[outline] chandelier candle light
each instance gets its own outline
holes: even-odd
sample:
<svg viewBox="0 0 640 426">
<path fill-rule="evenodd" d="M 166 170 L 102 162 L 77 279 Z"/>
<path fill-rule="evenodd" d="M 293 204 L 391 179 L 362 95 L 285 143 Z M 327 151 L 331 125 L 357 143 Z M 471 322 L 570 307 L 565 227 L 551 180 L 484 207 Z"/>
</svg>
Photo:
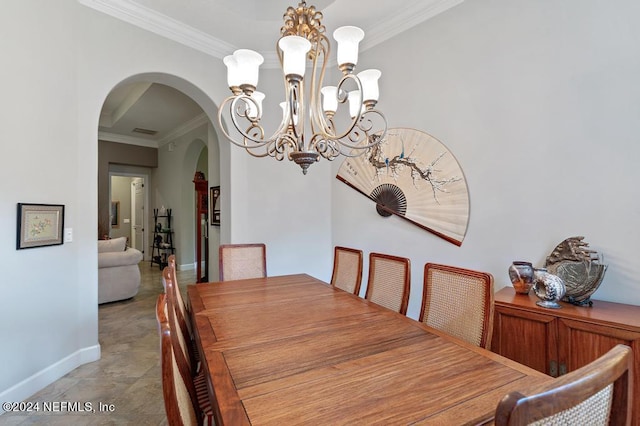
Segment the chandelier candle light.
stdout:
<svg viewBox="0 0 640 426">
<path fill-rule="evenodd" d="M 218 121 L 225 135 L 232 143 L 246 149 L 252 155 L 258 157 L 270 156 L 280 161 L 286 156 L 300 166 L 305 175 L 309 166 L 323 157 L 331 161 L 341 155 L 352 157 L 361 155 L 381 141 L 386 134 L 387 124 L 384 115 L 375 108 L 378 98 L 378 80 L 381 75 L 380 70 L 372 69 L 354 73 L 358 57 L 358 46 L 365 34 L 359 27 L 347 26 L 336 29 L 332 35 L 337 43 L 337 63 L 342 75 L 336 86 L 323 86 L 327 59 L 330 53 L 330 44 L 321 21 L 324 16 L 312 6 L 308 7 L 303 0 L 296 8 L 289 7 L 283 17 L 284 23 L 276 49 L 283 72 L 285 88 L 285 101 L 280 104 L 282 111 L 282 121 L 272 136 L 267 138 L 260 122 L 263 114 L 262 105 L 265 95 L 256 90 L 260 66 L 264 59 L 259 53 L 241 48 L 223 59 L 228 70 L 227 79 L 232 95 L 223 101 L 218 111 Z M 344 129 L 339 134 L 334 124 L 339 105 L 349 103 L 349 116 L 344 118 Z M 223 115 L 226 110 L 233 126 L 233 137 L 223 124 Z M 305 79 L 305 72 L 310 68 L 311 76 Z M 310 137 L 305 139 L 305 131 L 310 132 Z"/>
</svg>

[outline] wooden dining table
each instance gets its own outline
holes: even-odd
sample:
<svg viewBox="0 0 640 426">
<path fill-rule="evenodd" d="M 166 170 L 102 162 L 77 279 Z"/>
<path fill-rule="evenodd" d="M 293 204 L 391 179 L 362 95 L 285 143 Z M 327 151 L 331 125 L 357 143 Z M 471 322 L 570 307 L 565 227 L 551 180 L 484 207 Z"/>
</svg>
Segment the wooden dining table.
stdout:
<svg viewBox="0 0 640 426">
<path fill-rule="evenodd" d="M 199 351 L 218 425 L 296 425 L 419 424 L 458 425 L 491 423 L 498 401 L 508 392 L 547 381 L 553 378 L 493 353 L 448 336 L 417 321 L 335 288 L 308 275 L 301 274 L 232 281 L 194 284 L 186 288 Z"/>
</svg>

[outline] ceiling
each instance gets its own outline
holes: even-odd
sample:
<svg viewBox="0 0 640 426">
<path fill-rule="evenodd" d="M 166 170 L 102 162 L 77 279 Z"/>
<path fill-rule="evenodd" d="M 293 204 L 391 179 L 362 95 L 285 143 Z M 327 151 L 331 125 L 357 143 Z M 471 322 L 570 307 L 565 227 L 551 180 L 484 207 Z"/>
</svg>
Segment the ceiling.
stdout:
<svg viewBox="0 0 640 426">
<path fill-rule="evenodd" d="M 81 4 L 221 59 L 238 48 L 248 48 L 261 52 L 265 58 L 265 67 L 276 67 L 278 63 L 275 47 L 282 21 L 282 17 L 288 6 L 296 6 L 298 1 L 282 0 L 78 0 Z M 179 91 L 157 83 L 136 83 L 115 88 L 108 96 L 103 107 L 99 127 L 99 139 L 146 146 L 158 147 L 206 122 L 207 118 L 197 104 Z M 460 3 L 465 0 L 401 0 L 373 2 L 369 0 L 316 0 L 307 2 L 323 12 L 323 22 L 329 36 L 334 29 L 343 25 L 357 25 L 365 31 L 365 39 L 359 44 L 362 52 Z"/>
</svg>

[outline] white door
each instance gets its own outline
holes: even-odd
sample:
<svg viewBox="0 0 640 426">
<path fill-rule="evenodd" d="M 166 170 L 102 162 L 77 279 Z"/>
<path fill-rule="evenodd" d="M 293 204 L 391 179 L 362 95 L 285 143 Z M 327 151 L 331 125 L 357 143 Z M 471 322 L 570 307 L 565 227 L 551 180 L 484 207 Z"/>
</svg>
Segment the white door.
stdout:
<svg viewBox="0 0 640 426">
<path fill-rule="evenodd" d="M 132 201 L 132 228 L 131 232 L 132 238 L 131 246 L 139 250 L 144 253 L 145 230 L 144 226 L 145 208 L 144 203 L 145 197 L 144 178 L 133 178 L 132 181 L 131 197 Z"/>
</svg>

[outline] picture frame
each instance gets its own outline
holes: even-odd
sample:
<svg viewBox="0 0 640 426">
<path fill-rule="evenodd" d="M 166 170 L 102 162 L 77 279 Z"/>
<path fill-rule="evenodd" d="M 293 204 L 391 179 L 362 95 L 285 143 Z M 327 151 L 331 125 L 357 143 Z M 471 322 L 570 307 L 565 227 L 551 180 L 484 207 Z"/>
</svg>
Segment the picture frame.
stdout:
<svg viewBox="0 0 640 426">
<path fill-rule="evenodd" d="M 114 228 L 119 228 L 120 226 L 120 202 L 118 201 L 112 201 L 111 204 L 111 215 L 110 213 L 111 221 L 111 227 Z"/>
<path fill-rule="evenodd" d="M 58 204 L 17 203 L 17 231 L 16 250 L 63 244 L 64 214 L 65 206 Z"/>
<path fill-rule="evenodd" d="M 220 186 L 211 186 L 210 189 L 210 195 L 209 199 L 211 204 L 210 207 L 210 224 L 213 226 L 220 226 L 220 215 L 219 202 L 218 202 L 220 195 Z"/>
</svg>

